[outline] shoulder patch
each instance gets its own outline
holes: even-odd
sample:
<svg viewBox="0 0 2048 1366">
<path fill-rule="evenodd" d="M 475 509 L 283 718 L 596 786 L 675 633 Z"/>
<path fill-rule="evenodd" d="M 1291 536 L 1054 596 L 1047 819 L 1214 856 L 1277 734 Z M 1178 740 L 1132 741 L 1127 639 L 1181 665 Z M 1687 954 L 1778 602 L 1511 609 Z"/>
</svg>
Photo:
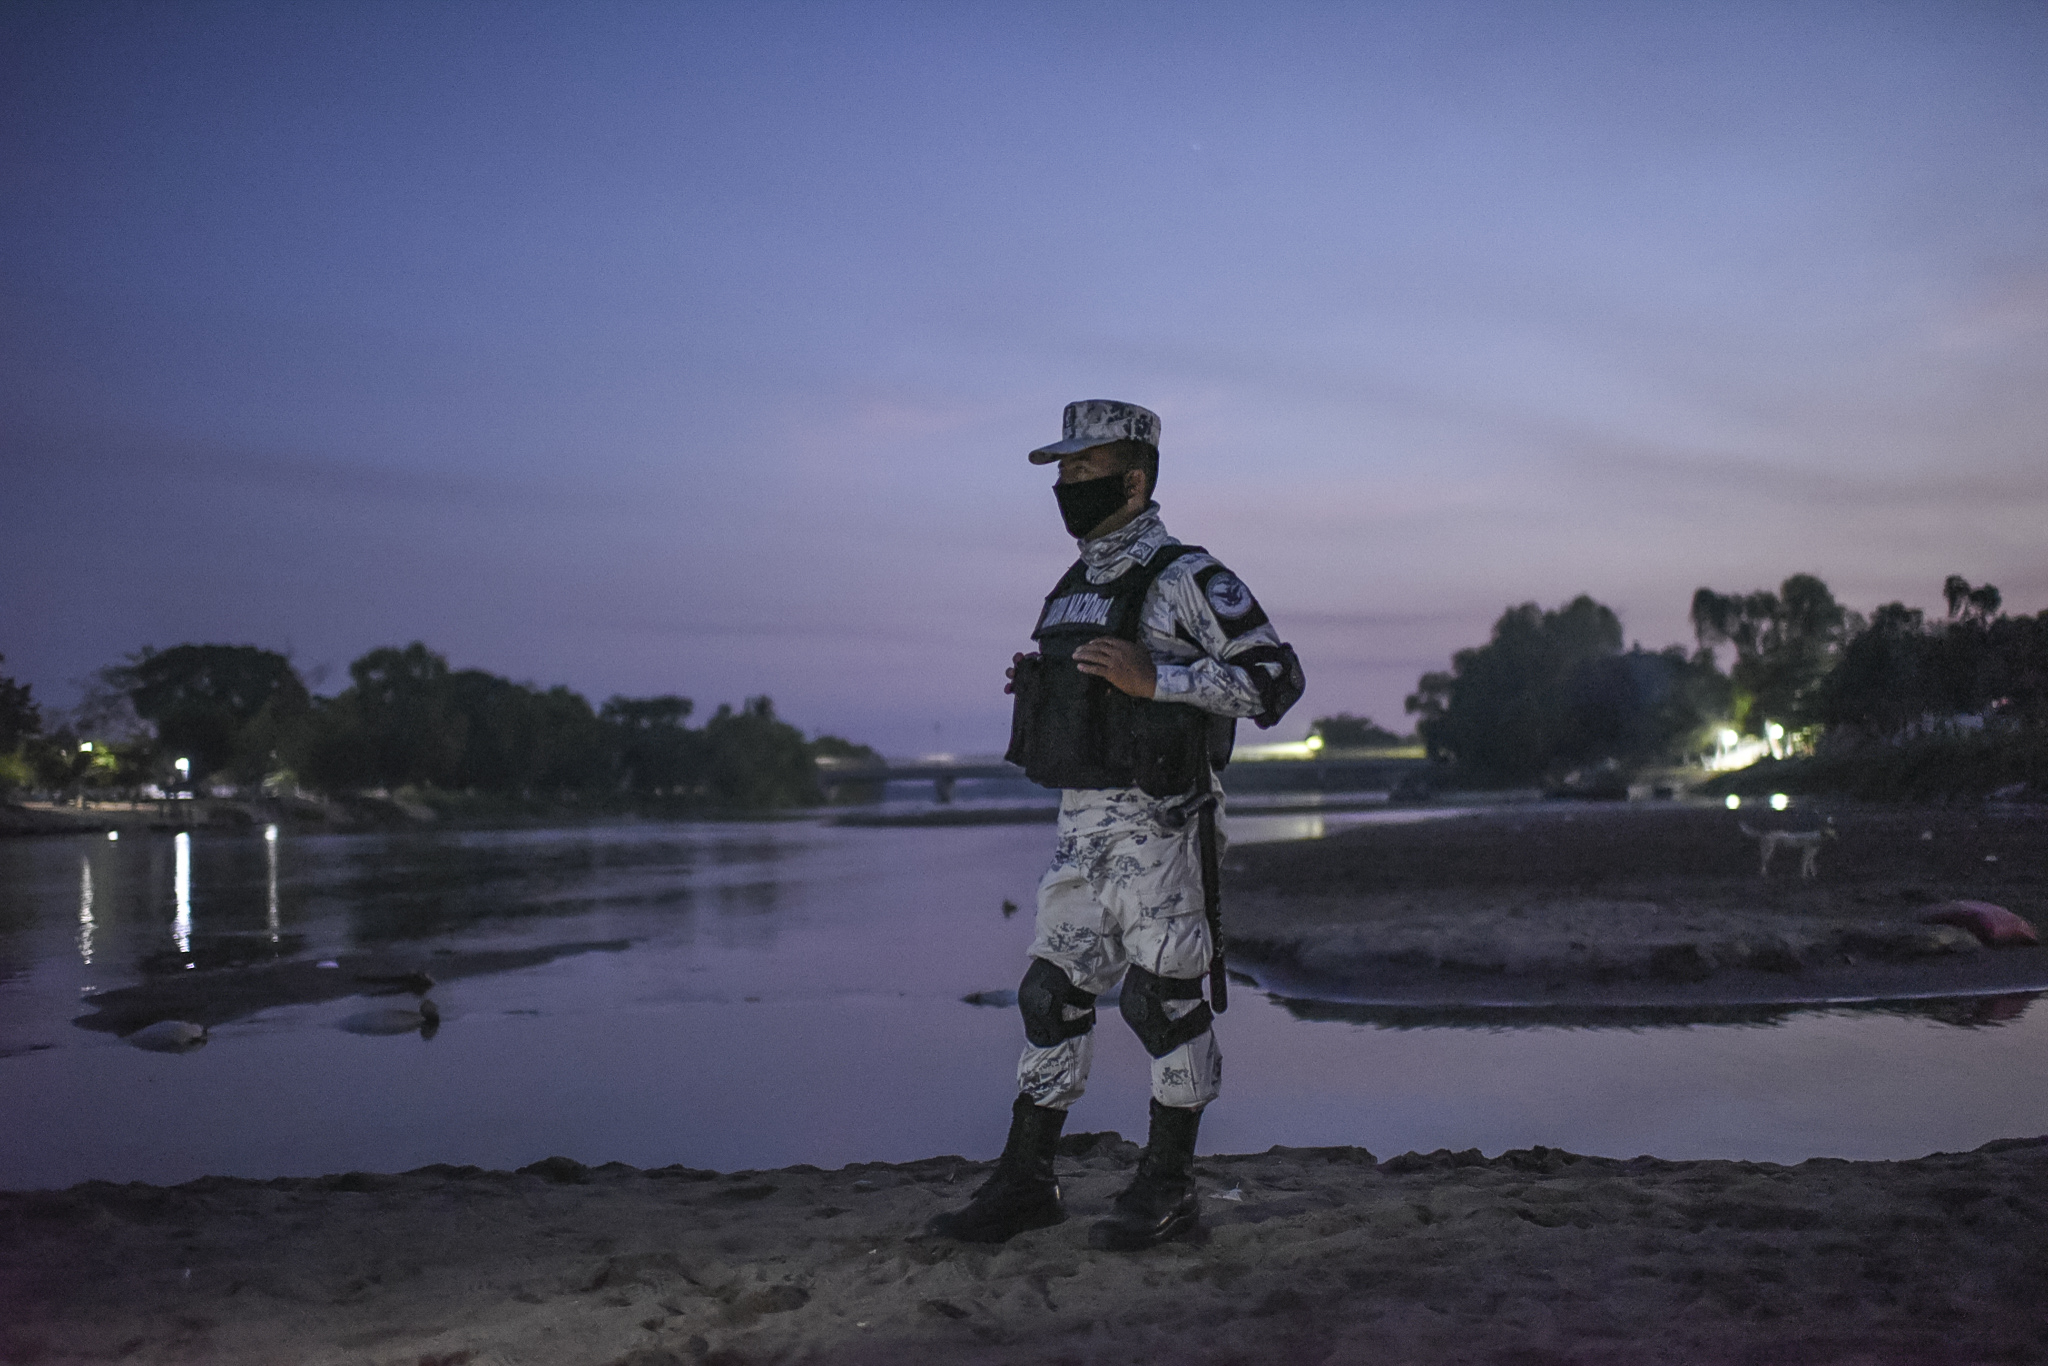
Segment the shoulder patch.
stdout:
<svg viewBox="0 0 2048 1366">
<path fill-rule="evenodd" d="M 1248 588 L 1232 572 L 1213 560 L 1196 572 L 1196 584 L 1202 591 L 1206 604 L 1215 615 L 1226 636 L 1234 639 L 1268 622 L 1268 618 Z"/>
<path fill-rule="evenodd" d="M 1234 620 L 1243 616 L 1255 606 L 1255 601 L 1247 588 L 1232 574 L 1226 570 L 1211 577 L 1205 591 L 1208 602 L 1217 615 L 1227 620 Z"/>
</svg>

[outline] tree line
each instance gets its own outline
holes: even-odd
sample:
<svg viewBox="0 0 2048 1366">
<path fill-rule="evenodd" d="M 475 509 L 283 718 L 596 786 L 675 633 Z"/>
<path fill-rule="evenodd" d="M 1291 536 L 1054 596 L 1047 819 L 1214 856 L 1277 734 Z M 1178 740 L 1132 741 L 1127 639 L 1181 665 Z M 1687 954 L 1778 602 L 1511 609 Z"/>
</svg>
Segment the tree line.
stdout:
<svg viewBox="0 0 2048 1366">
<path fill-rule="evenodd" d="M 1690 604 L 1696 647 L 1624 648 L 1620 621 L 1613 611 L 1585 594 L 1552 611 L 1531 602 L 1509 607 L 1496 622 L 1488 643 L 1456 652 L 1448 671 L 1425 673 L 1405 703 L 1432 758 L 1455 763 L 1474 783 L 1508 785 L 1544 782 L 1590 766 L 1632 769 L 1680 763 L 1713 748 L 1717 731 L 1781 735 L 1795 752 L 1895 746 L 1931 736 L 2010 731 L 2038 733 L 2048 719 L 2048 614 L 2006 616 L 1999 590 L 1951 575 L 1944 585 L 1947 615 L 1935 619 L 1895 601 L 1865 617 L 1844 607 L 1817 575 L 1794 574 L 1776 589 L 1729 594 L 1702 586 Z M 1715 652 L 1723 646 L 1732 656 L 1724 673 Z"/>
<path fill-rule="evenodd" d="M 597 707 L 568 687 L 539 688 L 475 669 L 452 670 L 443 656 L 417 643 L 372 650 L 349 665 L 349 685 L 332 697 L 315 696 L 287 656 L 251 645 L 190 644 L 142 652 L 102 672 L 75 716 L 48 728 L 27 687 L 0 677 L 0 787 L 60 790 L 231 786 L 240 790 L 299 788 L 330 794 L 405 789 L 546 801 L 629 799 L 670 805 L 753 810 L 819 803 L 818 758 L 878 758 L 872 749 L 829 735 L 811 740 L 779 718 L 766 695 L 719 707 L 700 727 L 687 724 L 695 705 L 685 696 L 613 697 Z"/>
<path fill-rule="evenodd" d="M 830 735 L 808 741 L 761 696 L 725 706 L 694 728 L 690 698 L 613 696 L 597 708 L 568 687 L 537 688 L 478 670 L 459 670 L 418 642 L 369 652 L 349 665 L 350 684 L 334 697 L 314 696 L 287 656 L 253 646 L 191 645 L 144 651 L 105 671 L 71 718 L 48 726 L 28 687 L 0 675 L 0 790 L 291 785 L 329 794 L 407 788 L 549 801 L 619 799 L 709 808 L 763 809 L 820 802 L 819 758 L 875 759 L 874 751 Z M 2048 748 L 2048 614 L 2007 615 L 1999 589 L 1949 576 L 1940 618 L 1894 601 L 1865 617 L 1843 606 L 1818 576 L 1796 573 L 1773 589 L 1727 594 L 1702 586 L 1691 601 L 1694 648 L 1626 646 L 1618 615 L 1586 594 L 1550 611 L 1530 601 L 1505 609 L 1486 643 L 1456 652 L 1448 670 L 1423 674 L 1405 704 L 1431 757 L 1457 765 L 1461 779 L 1482 785 L 1526 785 L 1593 768 L 1632 770 L 1684 762 L 1714 748 L 1716 732 L 1779 733 L 1793 751 L 1845 753 L 1959 736 L 2027 736 L 2026 753 Z M 1403 740 L 1363 717 L 1321 717 L 1312 729 L 1332 747 L 1398 744 Z"/>
</svg>

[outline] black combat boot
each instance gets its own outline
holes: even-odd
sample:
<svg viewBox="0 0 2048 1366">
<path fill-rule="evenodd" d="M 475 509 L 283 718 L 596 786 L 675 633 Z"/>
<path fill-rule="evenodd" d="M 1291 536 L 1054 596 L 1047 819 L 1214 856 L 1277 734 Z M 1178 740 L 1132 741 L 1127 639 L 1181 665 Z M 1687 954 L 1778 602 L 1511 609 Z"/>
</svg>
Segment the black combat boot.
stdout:
<svg viewBox="0 0 2048 1366">
<path fill-rule="evenodd" d="M 1139 1250 L 1188 1232 L 1199 1222 L 1199 1202 L 1194 1184 L 1192 1167 L 1200 1110 L 1164 1106 L 1154 1099 L 1151 1103 L 1148 1141 L 1132 1184 L 1113 1200 L 1114 1215 L 1091 1226 L 1089 1240 L 1091 1248 L 1112 1250 Z"/>
<path fill-rule="evenodd" d="M 1066 1218 L 1054 1169 L 1055 1150 L 1068 1112 L 1035 1105 L 1027 1095 L 1019 1095 L 1013 1105 L 1013 1115 L 1006 1145 L 994 1172 L 963 1208 L 934 1216 L 925 1227 L 924 1234 L 980 1243 L 1001 1243 L 1023 1231 L 1059 1224 Z"/>
</svg>

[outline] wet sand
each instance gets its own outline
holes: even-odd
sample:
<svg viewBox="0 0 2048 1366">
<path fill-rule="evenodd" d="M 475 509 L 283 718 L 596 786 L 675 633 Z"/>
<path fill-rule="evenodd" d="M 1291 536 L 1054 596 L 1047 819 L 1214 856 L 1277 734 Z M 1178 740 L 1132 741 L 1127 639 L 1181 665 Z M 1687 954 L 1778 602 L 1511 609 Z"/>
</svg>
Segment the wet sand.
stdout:
<svg viewBox="0 0 2048 1366">
<path fill-rule="evenodd" d="M 958 1160 L 724 1174 L 546 1162 L 519 1174 L 453 1168 L 269 1182 L 208 1179 L 173 1188 L 90 1184 L 62 1193 L 0 1195 L 0 1360 L 20 1362 L 564 1363 L 1241 1362 L 1560 1363 L 1947 1363 L 2039 1360 L 2048 1353 L 2048 1140 L 2023 1140 L 1908 1162 L 1767 1164 L 1579 1158 L 1554 1150 L 1404 1156 L 1377 1165 L 1363 1149 L 1297 1149 L 1199 1159 L 1204 1235 L 1135 1255 L 1089 1251 L 1085 1226 L 1126 1178 L 1136 1148 L 1110 1137 L 1075 1136 L 1060 1166 L 1073 1218 L 995 1249 L 913 1239 L 924 1218 L 962 1199 L 985 1168 Z"/>
</svg>

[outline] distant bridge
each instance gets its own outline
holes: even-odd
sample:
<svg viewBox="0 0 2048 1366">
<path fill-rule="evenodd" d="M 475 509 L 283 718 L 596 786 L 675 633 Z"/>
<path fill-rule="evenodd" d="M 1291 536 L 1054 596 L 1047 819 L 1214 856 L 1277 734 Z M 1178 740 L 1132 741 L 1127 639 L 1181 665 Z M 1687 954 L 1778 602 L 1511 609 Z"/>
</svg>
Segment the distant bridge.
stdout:
<svg viewBox="0 0 2048 1366">
<path fill-rule="evenodd" d="M 1328 757 L 1298 758 L 1245 758 L 1228 766 L 1224 785 L 1231 792 L 1333 791 L 1389 791 L 1408 776 L 1426 777 L 1432 767 L 1427 759 L 1405 755 L 1339 755 Z M 937 803 L 950 803 L 957 783 L 964 779 L 991 780 L 1025 780 L 1022 769 L 997 758 L 950 759 L 934 757 L 914 760 L 885 760 L 880 763 L 819 761 L 819 777 L 829 799 L 841 788 L 854 785 L 930 780 Z"/>
<path fill-rule="evenodd" d="M 820 783 L 825 789 L 828 800 L 833 798 L 837 790 L 846 786 L 908 781 L 932 781 L 934 789 L 934 799 L 941 804 L 951 802 L 956 783 L 963 779 L 1024 779 L 1023 769 L 999 759 L 965 759 L 928 758 L 915 760 L 885 760 L 880 763 L 820 761 L 818 765 Z"/>
</svg>

